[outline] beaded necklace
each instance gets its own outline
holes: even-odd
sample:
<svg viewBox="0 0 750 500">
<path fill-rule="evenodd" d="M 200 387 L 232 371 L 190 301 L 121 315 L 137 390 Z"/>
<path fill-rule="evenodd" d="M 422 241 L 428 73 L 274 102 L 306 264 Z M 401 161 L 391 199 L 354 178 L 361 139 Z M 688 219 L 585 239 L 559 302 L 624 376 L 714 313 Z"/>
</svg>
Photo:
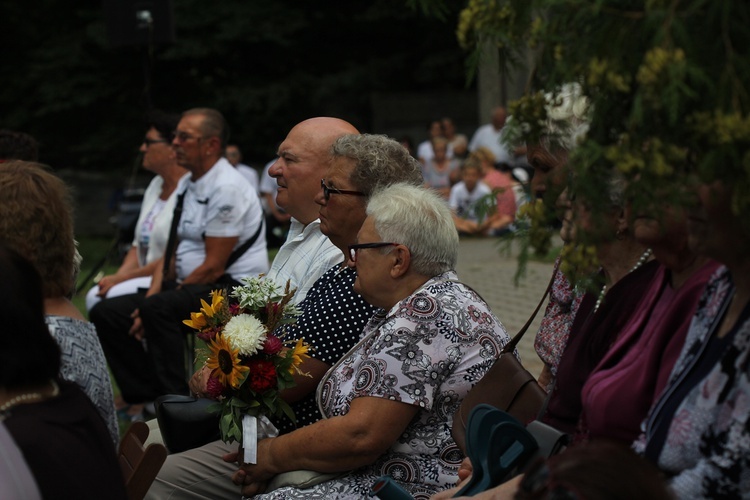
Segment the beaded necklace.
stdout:
<svg viewBox="0 0 750 500">
<path fill-rule="evenodd" d="M 639 258 L 635 265 L 629 270 L 627 274 L 629 274 L 636 270 L 644 264 L 650 257 L 652 253 L 652 249 L 648 248 Z M 593 311 L 595 313 L 598 309 L 603 301 L 605 295 L 607 290 L 607 284 L 603 285 L 599 295 L 596 301 Z"/>
<path fill-rule="evenodd" d="M 4 412 L 20 403 L 25 403 L 33 401 L 38 401 L 48 397 L 51 398 L 56 397 L 59 393 L 59 385 L 53 380 L 50 381 L 52 389 L 51 394 L 47 395 L 40 392 L 28 393 L 21 394 L 10 399 L 0 407 L 0 412 Z"/>
</svg>

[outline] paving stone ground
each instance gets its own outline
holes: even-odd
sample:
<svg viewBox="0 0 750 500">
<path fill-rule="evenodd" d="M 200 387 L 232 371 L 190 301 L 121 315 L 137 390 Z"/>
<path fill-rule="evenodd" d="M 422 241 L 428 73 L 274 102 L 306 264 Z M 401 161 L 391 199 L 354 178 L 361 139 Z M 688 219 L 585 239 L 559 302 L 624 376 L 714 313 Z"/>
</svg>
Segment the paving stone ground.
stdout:
<svg viewBox="0 0 750 500">
<path fill-rule="evenodd" d="M 512 337 L 526 322 L 539 302 L 549 282 L 553 268 L 553 263 L 529 262 L 524 276 L 517 287 L 514 283 L 514 276 L 518 267 L 517 251 L 511 251 L 509 255 L 503 252 L 497 239 L 462 238 L 460 244 L 459 257 L 456 269 L 460 280 L 474 288 L 485 300 Z M 533 343 L 546 303 L 542 307 L 519 344 L 519 351 L 523 364 L 534 376 L 538 376 L 543 366 L 533 348 Z"/>
</svg>

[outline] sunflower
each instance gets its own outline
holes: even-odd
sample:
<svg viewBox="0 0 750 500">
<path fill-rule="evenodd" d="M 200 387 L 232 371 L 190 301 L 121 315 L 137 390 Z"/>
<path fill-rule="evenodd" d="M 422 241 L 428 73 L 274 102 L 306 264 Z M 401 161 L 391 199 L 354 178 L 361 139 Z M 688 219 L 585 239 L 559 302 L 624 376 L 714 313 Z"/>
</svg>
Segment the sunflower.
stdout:
<svg viewBox="0 0 750 500">
<path fill-rule="evenodd" d="M 201 299 L 201 305 L 202 303 L 201 311 L 206 317 L 212 318 L 218 313 L 221 307 L 224 297 L 221 290 L 213 290 L 210 294 L 212 298 L 212 303 L 209 305 L 205 300 Z"/>
<path fill-rule="evenodd" d="M 212 375 L 217 378 L 219 382 L 226 386 L 230 386 L 236 389 L 243 383 L 249 370 L 247 366 L 242 365 L 239 357 L 239 353 L 237 349 L 233 349 L 223 337 L 223 335 L 217 335 L 209 345 L 210 353 L 206 362 L 206 366 L 212 370 Z"/>
<path fill-rule="evenodd" d="M 308 352 L 310 349 L 310 347 L 307 343 L 306 345 L 301 337 L 297 341 L 292 351 L 292 364 L 289 369 L 290 373 L 294 374 L 295 371 L 300 374 L 304 374 L 300 371 L 299 367 L 306 358 L 309 358 Z"/>
<path fill-rule="evenodd" d="M 184 324 L 194 329 L 199 331 L 207 325 L 206 316 L 201 312 L 190 312 L 191 318 L 187 320 L 183 320 Z"/>
</svg>

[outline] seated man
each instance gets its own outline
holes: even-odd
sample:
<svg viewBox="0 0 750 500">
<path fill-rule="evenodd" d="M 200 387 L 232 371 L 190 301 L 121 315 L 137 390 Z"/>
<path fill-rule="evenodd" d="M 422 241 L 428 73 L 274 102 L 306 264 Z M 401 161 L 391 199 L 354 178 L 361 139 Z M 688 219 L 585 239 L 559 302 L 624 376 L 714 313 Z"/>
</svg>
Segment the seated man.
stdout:
<svg viewBox="0 0 750 500">
<path fill-rule="evenodd" d="M 227 137 L 227 128 L 223 116 L 214 109 L 200 108 L 186 111 L 179 122 L 172 144 L 179 164 L 192 174 L 181 179 L 177 188 L 178 200 L 175 212 L 178 223 L 173 222 L 162 265 L 157 267 L 147 294 L 134 294 L 103 300 L 90 311 L 90 318 L 95 325 L 111 370 L 121 390 L 124 400 L 129 403 L 148 402 L 163 394 L 188 394 L 185 366 L 185 334 L 181 320 L 189 315 L 218 283 L 231 284 L 244 276 L 266 272 L 268 263 L 260 203 L 252 187 L 222 156 Z M 176 279 L 173 290 L 162 286 L 164 278 Z"/>
</svg>

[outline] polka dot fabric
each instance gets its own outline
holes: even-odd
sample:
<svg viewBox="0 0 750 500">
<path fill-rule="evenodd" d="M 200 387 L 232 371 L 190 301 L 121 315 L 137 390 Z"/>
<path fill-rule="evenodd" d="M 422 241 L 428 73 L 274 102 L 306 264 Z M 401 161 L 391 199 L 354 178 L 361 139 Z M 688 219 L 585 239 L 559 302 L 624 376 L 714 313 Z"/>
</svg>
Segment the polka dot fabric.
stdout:
<svg viewBox="0 0 750 500">
<path fill-rule="evenodd" d="M 301 305 L 302 313 L 297 322 L 288 329 L 290 338 L 303 338 L 315 349 L 310 352 L 312 357 L 329 365 L 333 365 L 357 343 L 365 326 L 376 310 L 353 291 L 353 284 L 356 278 L 356 270 L 346 267 L 342 267 L 343 263 L 328 270 L 312 287 Z M 304 426 L 319 420 L 321 416 L 313 393 L 293 405 L 298 426 Z M 274 421 L 281 433 L 292 431 L 295 427 L 292 422 L 285 418 Z"/>
</svg>

